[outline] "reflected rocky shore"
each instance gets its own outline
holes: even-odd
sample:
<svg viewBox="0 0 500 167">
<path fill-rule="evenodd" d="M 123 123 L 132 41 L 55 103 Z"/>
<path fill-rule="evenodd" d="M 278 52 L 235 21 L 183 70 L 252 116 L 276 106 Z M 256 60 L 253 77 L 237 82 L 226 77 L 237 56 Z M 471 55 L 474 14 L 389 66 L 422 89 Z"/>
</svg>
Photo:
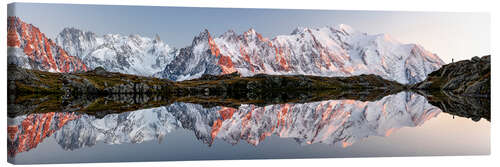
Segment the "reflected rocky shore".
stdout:
<svg viewBox="0 0 500 167">
<path fill-rule="evenodd" d="M 369 136 L 387 136 L 402 127 L 416 127 L 443 112 L 462 117 L 470 118 L 475 121 L 482 118 L 490 121 L 489 98 L 475 98 L 454 96 L 448 93 L 437 95 L 422 95 L 411 92 L 401 92 L 393 94 L 381 92 L 358 94 L 347 92 L 333 96 L 325 96 L 326 92 L 309 92 L 287 92 L 287 94 L 268 94 L 267 99 L 207 99 L 196 97 L 187 97 L 165 98 L 161 96 L 124 94 L 103 96 L 77 96 L 73 97 L 31 96 L 9 97 L 8 146 L 11 158 L 18 153 L 33 149 L 46 138 L 53 136 L 61 147 L 67 150 L 73 150 L 94 145 L 99 142 L 111 144 L 128 143 L 138 143 L 154 140 L 160 141 L 170 132 L 177 129 L 185 129 L 193 132 L 197 139 L 210 146 L 216 139 L 233 144 L 245 142 L 256 146 L 268 136 L 275 135 L 281 138 L 292 138 L 300 144 L 320 143 L 342 147 L 347 147 Z"/>
<path fill-rule="evenodd" d="M 468 96 L 455 94 L 451 92 L 442 91 L 431 93 L 420 91 L 418 92 L 426 97 L 430 104 L 440 108 L 442 111 L 455 116 L 461 116 L 459 117 L 469 118 L 475 121 L 479 121 L 481 119 L 485 119 L 490 121 L 491 117 L 491 98 L 487 97 Z"/>
<path fill-rule="evenodd" d="M 138 110 L 165 106 L 180 102 L 198 104 L 205 108 L 209 108 L 219 106 L 238 108 L 242 105 L 268 106 L 269 105 L 293 103 L 306 103 L 319 101 L 334 100 L 376 101 L 395 93 L 385 90 L 359 92 L 361 91 L 337 91 L 334 93 L 327 91 L 303 91 L 273 92 L 271 91 L 259 96 L 249 95 L 242 98 L 210 96 L 200 96 L 166 97 L 161 95 L 149 94 L 122 94 L 100 95 L 61 96 L 53 95 L 40 95 L 30 94 L 22 96 L 9 95 L 8 102 L 8 116 L 13 117 L 36 113 L 57 112 L 72 112 L 96 116 L 97 118 L 101 118 L 108 114 L 127 112 Z M 443 91 L 429 93 L 421 90 L 416 92 L 425 97 L 429 103 L 447 113 L 458 116 L 473 119 L 471 120 L 478 121 L 482 118 L 490 121 L 490 98 L 458 95 L 451 92 Z"/>
<path fill-rule="evenodd" d="M 400 128 L 419 126 L 443 112 L 477 121 L 484 119 L 490 121 L 491 109 L 490 104 L 489 57 L 451 64 L 431 74 L 427 81 L 414 85 L 404 85 L 373 75 L 363 75 L 346 77 L 288 76 L 265 75 L 261 74 L 250 77 L 241 77 L 236 73 L 217 76 L 205 75 L 197 79 L 179 82 L 108 72 L 98 69 L 84 73 L 62 74 L 23 69 L 9 66 L 10 77 L 8 81 L 8 153 L 10 158 L 14 158 L 17 154 L 34 149 L 48 137 L 52 137 L 65 150 L 75 150 L 93 146 L 100 142 L 108 144 L 139 143 L 147 141 L 161 141 L 172 131 L 182 129 L 193 133 L 196 139 L 211 147 L 215 141 L 223 141 L 234 145 L 243 142 L 256 146 L 270 136 L 293 139 L 300 145 L 319 143 L 341 147 L 347 147 L 371 136 L 388 136 Z M 479 70 L 477 76 L 464 79 L 467 71 L 459 70 L 461 66 L 467 66 L 471 70 Z"/>
<path fill-rule="evenodd" d="M 348 90 L 344 91 L 334 90 L 326 90 L 318 91 L 314 90 L 306 91 L 290 91 L 284 92 L 272 91 L 262 92 L 262 94 L 256 94 L 252 91 L 245 94 L 231 95 L 190 94 L 185 96 L 169 96 L 154 94 L 120 94 L 98 95 L 72 95 L 34 94 L 10 94 L 8 100 L 8 116 L 11 117 L 35 113 L 56 112 L 76 112 L 101 117 L 107 114 L 125 112 L 169 105 L 176 102 L 184 102 L 188 103 L 199 104 L 207 108 L 217 106 L 221 106 L 237 108 L 241 105 L 246 104 L 251 104 L 261 106 L 290 103 L 303 103 L 328 100 L 334 100 L 349 99 L 363 101 L 375 101 L 394 93 L 394 91 L 381 89 L 379 90 Z"/>
</svg>

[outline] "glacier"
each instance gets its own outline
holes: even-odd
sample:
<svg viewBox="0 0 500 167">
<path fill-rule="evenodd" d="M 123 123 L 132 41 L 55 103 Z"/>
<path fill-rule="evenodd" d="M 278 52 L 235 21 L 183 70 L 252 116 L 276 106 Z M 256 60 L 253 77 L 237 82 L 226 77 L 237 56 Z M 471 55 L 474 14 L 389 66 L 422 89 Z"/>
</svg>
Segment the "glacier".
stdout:
<svg viewBox="0 0 500 167">
<path fill-rule="evenodd" d="M 46 38 L 40 30 L 32 25 L 28 25 L 15 17 L 8 17 L 8 62 L 25 68 L 36 69 L 53 72 L 71 72 L 84 71 L 102 67 L 108 71 L 129 74 L 162 78 L 178 81 L 188 80 L 198 78 L 205 74 L 217 75 L 237 72 L 243 76 L 252 76 L 256 74 L 295 75 L 310 75 L 331 77 L 373 74 L 404 84 L 413 84 L 424 80 L 428 74 L 440 68 L 444 63 L 437 55 L 426 50 L 418 44 L 408 44 L 402 43 L 386 34 L 367 34 L 344 24 L 313 28 L 301 27 L 295 28 L 289 35 L 279 35 L 272 38 L 265 37 L 252 28 L 239 35 L 231 29 L 216 37 L 207 30 L 200 32 L 193 40 L 190 46 L 178 49 L 170 46 L 161 40 L 158 35 L 152 38 L 135 35 L 112 34 L 98 35 L 93 32 L 69 27 L 62 30 L 54 40 Z"/>
<path fill-rule="evenodd" d="M 100 36 L 95 33 L 74 28 L 64 28 L 58 35 L 54 41 L 71 55 L 78 57 L 83 60 L 86 65 L 91 69 L 102 67 L 108 71 L 129 74 L 145 76 L 150 76 L 164 69 L 165 65 L 169 63 L 177 52 L 177 50 L 164 43 L 157 34 L 154 39 L 137 35 L 107 34 Z"/>
<path fill-rule="evenodd" d="M 301 27 L 294 29 L 290 35 L 280 35 L 271 39 L 263 37 L 252 28 L 240 35 L 230 30 L 217 37 L 213 37 L 207 29 L 195 37 L 191 45 L 181 49 L 178 55 L 174 56 L 173 60 L 167 64 L 163 71 L 154 75 L 159 77 L 179 81 L 193 79 L 205 74 L 217 75 L 237 72 L 244 76 L 250 76 L 263 73 L 281 75 L 312 75 L 333 77 L 334 76 L 349 76 L 365 74 L 376 74 L 386 79 L 396 81 L 403 84 L 412 84 L 424 80 L 428 74 L 440 68 L 444 63 L 437 55 L 425 50 L 422 46 L 415 44 L 404 44 L 385 34 L 370 35 L 356 30 L 344 24 L 319 28 L 305 28 Z"/>
<path fill-rule="evenodd" d="M 23 22 L 19 17 L 9 16 L 7 20 L 7 60 L 8 64 L 16 65 L 23 68 L 54 72 L 76 72 L 87 71 L 87 66 L 77 57 L 70 55 L 51 39 L 41 32 L 39 28 L 31 24 Z"/>
</svg>

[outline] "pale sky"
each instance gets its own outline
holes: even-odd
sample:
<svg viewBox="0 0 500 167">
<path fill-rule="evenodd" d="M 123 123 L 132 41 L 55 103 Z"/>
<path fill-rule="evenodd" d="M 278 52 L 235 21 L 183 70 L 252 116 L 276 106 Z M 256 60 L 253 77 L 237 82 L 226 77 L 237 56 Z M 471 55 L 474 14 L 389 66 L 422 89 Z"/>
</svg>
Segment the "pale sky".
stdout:
<svg viewBox="0 0 500 167">
<path fill-rule="evenodd" d="M 218 8 L 200 8 L 128 6 L 55 4 L 17 3 L 9 6 L 8 16 L 16 15 L 23 20 L 36 26 L 49 37 L 54 38 L 64 27 L 73 27 L 84 30 L 92 31 L 100 35 L 109 33 L 129 35 L 134 34 L 151 37 L 158 34 L 165 43 L 178 48 L 189 46 L 193 37 L 206 28 L 215 35 L 219 35 L 230 29 L 240 33 L 252 28 L 266 37 L 271 38 L 278 35 L 290 34 L 295 27 L 308 27 L 313 28 L 341 24 L 346 24 L 362 32 L 373 34 L 385 33 L 404 43 L 416 43 L 421 45 L 426 49 L 436 54 L 449 64 L 452 58 L 456 60 L 469 59 L 474 56 L 480 56 L 490 54 L 490 15 L 486 13 L 403 12 L 369 11 L 321 10 L 256 9 Z"/>
</svg>

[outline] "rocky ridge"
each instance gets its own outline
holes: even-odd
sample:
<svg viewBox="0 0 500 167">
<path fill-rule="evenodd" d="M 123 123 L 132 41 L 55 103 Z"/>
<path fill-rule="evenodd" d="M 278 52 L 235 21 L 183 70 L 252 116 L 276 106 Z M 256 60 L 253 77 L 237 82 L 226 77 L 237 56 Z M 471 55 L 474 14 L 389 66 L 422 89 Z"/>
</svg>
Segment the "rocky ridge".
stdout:
<svg viewBox="0 0 500 167">
<path fill-rule="evenodd" d="M 126 74 L 130 74 L 144 76 L 150 76 L 164 69 L 166 64 L 170 62 L 177 52 L 177 49 L 172 48 L 161 40 L 157 34 L 154 38 L 150 38 L 136 35 L 107 34 L 100 36 L 95 33 L 74 28 L 64 28 L 58 35 L 54 41 L 70 54 L 79 58 L 91 69 L 101 67 L 110 72 L 118 72 Z"/>
<path fill-rule="evenodd" d="M 480 57 L 474 57 L 470 60 L 464 60 L 452 63 L 445 65 L 441 68 L 429 74 L 426 80 L 412 86 L 412 88 L 424 91 L 448 91 L 454 94 L 474 96 L 490 97 L 491 83 L 491 72 L 490 55 L 479 58 Z"/>
<path fill-rule="evenodd" d="M 280 35 L 271 39 L 264 37 L 253 29 L 248 30 L 242 34 L 236 34 L 232 29 L 217 37 L 205 30 L 195 37 L 191 45 L 182 49 L 166 67 L 163 71 L 155 75 L 162 78 L 166 78 L 176 81 L 188 80 L 198 78 L 205 74 L 218 75 L 237 72 L 244 76 L 251 76 L 259 74 L 280 75 L 309 75 L 330 77 L 353 76 L 364 74 L 375 74 L 387 80 L 397 81 L 402 84 L 421 82 L 432 71 L 439 69 L 444 63 L 438 56 L 426 50 L 421 46 L 414 44 L 404 44 L 392 39 L 389 35 L 383 34 L 370 35 L 357 31 L 346 25 L 339 25 L 319 28 L 297 28 L 289 35 Z"/>
<path fill-rule="evenodd" d="M 42 33 L 39 28 L 31 24 L 26 23 L 22 21 L 17 17 L 9 16 L 7 20 L 7 58 L 8 64 L 14 64 L 24 68 L 54 72 L 68 72 L 87 71 L 87 66 L 78 58 L 68 53 L 61 47 Z"/>
</svg>

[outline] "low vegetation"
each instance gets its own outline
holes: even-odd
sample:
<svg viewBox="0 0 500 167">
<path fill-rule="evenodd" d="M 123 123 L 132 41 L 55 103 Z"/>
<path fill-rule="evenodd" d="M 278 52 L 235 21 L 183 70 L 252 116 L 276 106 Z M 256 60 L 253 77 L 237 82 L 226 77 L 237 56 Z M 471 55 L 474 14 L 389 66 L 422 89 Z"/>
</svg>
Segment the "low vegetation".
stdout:
<svg viewBox="0 0 500 167">
<path fill-rule="evenodd" d="M 363 75 L 351 77 L 325 77 L 294 75 L 287 76 L 269 75 L 262 74 L 249 77 L 241 77 L 236 73 L 217 76 L 205 75 L 198 79 L 179 82 L 155 78 L 145 77 L 108 72 L 101 68 L 82 73 L 53 73 L 35 70 L 22 69 L 15 66 L 9 66 L 8 90 L 10 95 L 9 102 L 9 115 L 14 115 L 55 111 L 75 111 L 95 115 L 101 115 L 110 113 L 131 111 L 144 108 L 163 106 L 176 102 L 186 102 L 200 104 L 207 107 L 218 106 L 238 107 L 242 104 L 264 105 L 286 103 L 299 103 L 335 99 L 352 99 L 364 101 L 374 101 L 390 94 L 396 93 L 404 89 L 403 85 L 393 81 L 388 81 L 374 75 Z"/>
<path fill-rule="evenodd" d="M 412 89 L 427 91 L 429 95 L 433 92 L 446 91 L 456 94 L 468 96 L 485 97 L 490 97 L 491 83 L 491 72 L 490 55 L 481 58 L 475 57 L 470 60 L 465 60 L 445 65 L 438 70 L 433 72 L 429 74 L 426 80 L 417 84 L 412 86 Z"/>
</svg>

